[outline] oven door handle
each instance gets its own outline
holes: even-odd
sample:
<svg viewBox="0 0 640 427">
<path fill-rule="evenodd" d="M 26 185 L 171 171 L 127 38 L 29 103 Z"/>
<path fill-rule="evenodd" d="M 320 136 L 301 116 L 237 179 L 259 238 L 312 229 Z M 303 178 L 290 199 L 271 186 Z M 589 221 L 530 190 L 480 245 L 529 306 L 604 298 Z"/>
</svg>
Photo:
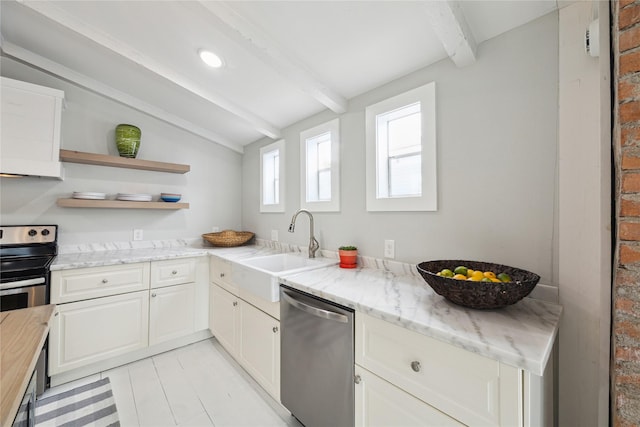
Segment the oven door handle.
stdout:
<svg viewBox="0 0 640 427">
<path fill-rule="evenodd" d="M 45 277 L 40 277 L 38 278 L 22 280 L 4 283 L 0 284 L 0 290 L 3 290 L 23 287 L 28 286 L 36 285 L 45 283 Z"/>
<path fill-rule="evenodd" d="M 304 303 L 294 298 L 293 296 L 286 292 L 283 292 L 284 299 L 291 305 L 307 313 L 312 315 L 330 320 L 337 321 L 343 323 L 348 323 L 349 318 L 345 315 L 328 310 L 321 309 Z"/>
</svg>

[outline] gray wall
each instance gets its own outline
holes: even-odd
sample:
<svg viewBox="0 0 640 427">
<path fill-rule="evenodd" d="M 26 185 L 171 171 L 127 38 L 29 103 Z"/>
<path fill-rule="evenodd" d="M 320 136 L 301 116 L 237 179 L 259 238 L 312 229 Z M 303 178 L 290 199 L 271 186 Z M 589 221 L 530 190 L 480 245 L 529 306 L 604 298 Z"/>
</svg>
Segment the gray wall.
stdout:
<svg viewBox="0 0 640 427">
<path fill-rule="evenodd" d="M 237 153 L 120 104 L 7 58 L 2 58 L 0 65 L 3 76 L 59 89 L 65 91 L 66 107 L 63 113 L 62 148 L 73 150 L 115 155 L 114 130 L 118 123 L 132 123 L 142 128 L 142 138 L 138 158 L 150 160 L 189 164 L 192 170 L 185 175 L 65 163 L 66 176 L 64 181 L 29 177 L 18 179 L 0 178 L 0 221 L 3 225 L 51 223 L 60 225 L 60 244 L 125 241 L 132 240 L 133 228 L 144 229 L 144 240 L 155 240 L 192 237 L 211 231 L 211 227 L 241 229 L 241 155 Z M 173 211 L 150 210 L 63 208 L 56 206 L 56 198 L 69 197 L 73 191 L 92 191 L 108 193 L 112 197 L 117 193 L 150 193 L 157 197 L 162 192 L 182 193 L 183 201 L 191 203 L 190 209 Z"/>
<path fill-rule="evenodd" d="M 558 14 L 552 13 L 524 26 L 485 42 L 479 46 L 477 63 L 464 68 L 456 68 L 450 60 L 445 60 L 351 100 L 348 111 L 340 116 L 341 136 L 341 213 L 315 213 L 316 233 L 322 248 L 334 249 L 343 244 L 356 244 L 362 254 L 382 258 L 384 239 L 395 239 L 397 260 L 411 262 L 433 259 L 469 259 L 493 261 L 524 268 L 540 274 L 545 282 L 553 282 L 556 262 L 554 232 L 557 171 L 558 61 Z M 365 206 L 365 143 L 364 114 L 366 106 L 431 81 L 437 82 L 438 212 L 367 212 Z M 302 217 L 294 235 L 286 232 L 292 215 L 299 206 L 299 135 L 301 131 L 335 117 L 333 113 L 325 112 L 285 129 L 286 151 L 286 213 L 259 213 L 259 148 L 271 142 L 265 139 L 246 147 L 243 162 L 243 228 L 257 233 L 258 237 L 271 239 L 271 230 L 278 230 L 280 241 L 301 245 L 308 245 L 307 219 Z"/>
</svg>

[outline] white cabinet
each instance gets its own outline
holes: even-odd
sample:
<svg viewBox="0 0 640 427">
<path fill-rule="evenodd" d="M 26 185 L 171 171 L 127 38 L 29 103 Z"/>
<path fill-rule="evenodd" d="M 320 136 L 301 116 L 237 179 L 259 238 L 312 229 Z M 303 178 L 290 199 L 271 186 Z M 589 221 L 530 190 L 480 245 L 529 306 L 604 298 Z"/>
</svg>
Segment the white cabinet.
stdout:
<svg viewBox="0 0 640 427">
<path fill-rule="evenodd" d="M 208 258 L 203 257 L 188 258 L 97 267 L 53 271 L 51 277 L 51 302 L 57 304 L 57 313 L 51 328 L 49 370 L 51 376 L 64 373 L 60 378 L 67 380 L 87 375 L 209 337 L 208 327 L 209 301 Z"/>
<path fill-rule="evenodd" d="M 8 174 L 31 175 L 62 178 L 62 168 L 59 157 L 62 109 L 64 96 L 64 92 L 54 89 L 3 77 L 0 77 L 0 86 L 1 90 L 0 99 L 0 120 L 1 124 L 0 135 L 0 172 Z"/>
<path fill-rule="evenodd" d="M 195 294 L 195 283 L 188 283 L 188 284 L 163 287 L 150 290 L 151 294 L 149 312 L 149 345 L 153 345 L 191 334 L 195 331 Z"/>
<path fill-rule="evenodd" d="M 58 305 L 50 331 L 49 348 L 49 374 L 53 375 L 140 349 L 148 346 L 148 322 L 149 294 L 147 290 L 136 292 Z"/>
<path fill-rule="evenodd" d="M 235 356 L 237 352 L 237 338 L 239 334 L 239 312 L 237 308 L 239 303 L 239 298 L 215 284 L 211 284 L 211 288 L 210 293 L 211 297 L 210 316 L 211 322 L 210 329 L 212 333 L 220 343 L 231 355 Z"/>
<path fill-rule="evenodd" d="M 521 425 L 523 418 L 523 372 L 518 369 L 378 319 L 358 312 L 356 318 L 356 364 L 450 417 L 466 425 L 503 426 Z M 356 408 L 356 411 L 367 412 L 368 408 Z M 374 418 L 371 423 L 378 424 Z"/>
<path fill-rule="evenodd" d="M 280 322 L 270 314 L 278 307 L 278 303 L 273 303 L 253 297 L 242 295 L 240 291 L 229 279 L 230 266 L 227 261 L 212 257 L 210 275 L 212 281 L 210 291 L 210 330 L 221 344 L 256 381 L 275 399 L 279 401 L 280 395 Z"/>
<path fill-rule="evenodd" d="M 240 314 L 239 318 L 238 357 L 241 364 L 264 389 L 279 402 L 280 396 L 280 337 L 279 328 L 280 322 L 248 303 L 240 300 L 239 308 Z"/>
<path fill-rule="evenodd" d="M 397 387 L 362 368 L 356 364 L 355 371 L 356 378 L 355 393 L 355 426 L 387 427 L 392 426 L 414 427 L 433 426 L 443 427 L 448 426 L 465 426 L 459 422 Z"/>
</svg>

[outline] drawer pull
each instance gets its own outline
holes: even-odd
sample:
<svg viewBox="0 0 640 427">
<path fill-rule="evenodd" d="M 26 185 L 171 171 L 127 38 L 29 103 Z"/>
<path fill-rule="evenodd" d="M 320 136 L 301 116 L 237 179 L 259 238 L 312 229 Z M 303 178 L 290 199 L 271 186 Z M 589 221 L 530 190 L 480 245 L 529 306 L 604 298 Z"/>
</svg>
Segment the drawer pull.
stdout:
<svg viewBox="0 0 640 427">
<path fill-rule="evenodd" d="M 108 283 L 108 279 L 104 278 L 103 278 L 101 282 L 104 284 Z"/>
<path fill-rule="evenodd" d="M 220 275 L 218 275 L 222 278 L 225 277 L 225 273 L 220 273 Z"/>
<path fill-rule="evenodd" d="M 178 273 L 177 270 L 173 270 L 171 273 L 172 275 L 176 275 Z"/>
<path fill-rule="evenodd" d="M 156 293 L 152 293 L 151 295 L 152 297 L 156 297 L 158 295 Z"/>
<path fill-rule="evenodd" d="M 278 327 L 276 326 L 275 325 L 272 329 L 274 333 L 277 333 L 278 331 Z"/>
<path fill-rule="evenodd" d="M 361 382 L 361 377 L 360 375 L 356 375 L 355 374 L 354 379 L 355 384 L 360 384 Z"/>
<path fill-rule="evenodd" d="M 238 305 L 238 302 L 236 301 L 234 301 L 233 304 L 234 307 Z"/>
<path fill-rule="evenodd" d="M 421 365 L 419 361 L 412 361 L 411 363 L 411 367 L 414 372 L 419 372 L 421 369 Z"/>
</svg>

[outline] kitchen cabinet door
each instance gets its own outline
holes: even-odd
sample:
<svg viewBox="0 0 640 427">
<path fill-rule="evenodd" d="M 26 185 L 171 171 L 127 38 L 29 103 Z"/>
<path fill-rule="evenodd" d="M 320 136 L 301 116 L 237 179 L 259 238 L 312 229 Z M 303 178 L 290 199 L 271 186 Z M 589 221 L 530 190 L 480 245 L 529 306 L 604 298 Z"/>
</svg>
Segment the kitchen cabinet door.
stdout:
<svg viewBox="0 0 640 427">
<path fill-rule="evenodd" d="M 54 375 L 143 348 L 148 346 L 149 319 L 148 315 L 149 305 L 149 290 L 58 305 L 51 327 L 49 343 L 49 374 Z"/>
<path fill-rule="evenodd" d="M 356 364 L 355 369 L 356 380 L 355 391 L 355 427 L 374 426 L 385 427 L 389 426 L 418 427 L 443 427 L 448 426 L 463 427 L 463 424 L 373 374 Z"/>
<path fill-rule="evenodd" d="M 195 332 L 196 283 L 190 283 L 189 284 L 170 286 L 150 290 L 150 300 L 149 317 L 150 321 L 149 334 L 149 345 L 154 345 L 166 341 L 188 335 Z"/>
<path fill-rule="evenodd" d="M 239 361 L 252 376 L 273 398 L 280 401 L 280 322 L 258 309 L 242 300 L 240 300 L 239 308 L 240 312 L 240 330 L 238 348 Z"/>
<path fill-rule="evenodd" d="M 211 305 L 210 306 L 210 329 L 212 333 L 216 338 L 231 355 L 236 356 L 237 350 L 237 343 L 239 339 L 239 311 L 238 307 L 240 299 L 218 286 L 212 283 L 210 290 Z"/>
</svg>

